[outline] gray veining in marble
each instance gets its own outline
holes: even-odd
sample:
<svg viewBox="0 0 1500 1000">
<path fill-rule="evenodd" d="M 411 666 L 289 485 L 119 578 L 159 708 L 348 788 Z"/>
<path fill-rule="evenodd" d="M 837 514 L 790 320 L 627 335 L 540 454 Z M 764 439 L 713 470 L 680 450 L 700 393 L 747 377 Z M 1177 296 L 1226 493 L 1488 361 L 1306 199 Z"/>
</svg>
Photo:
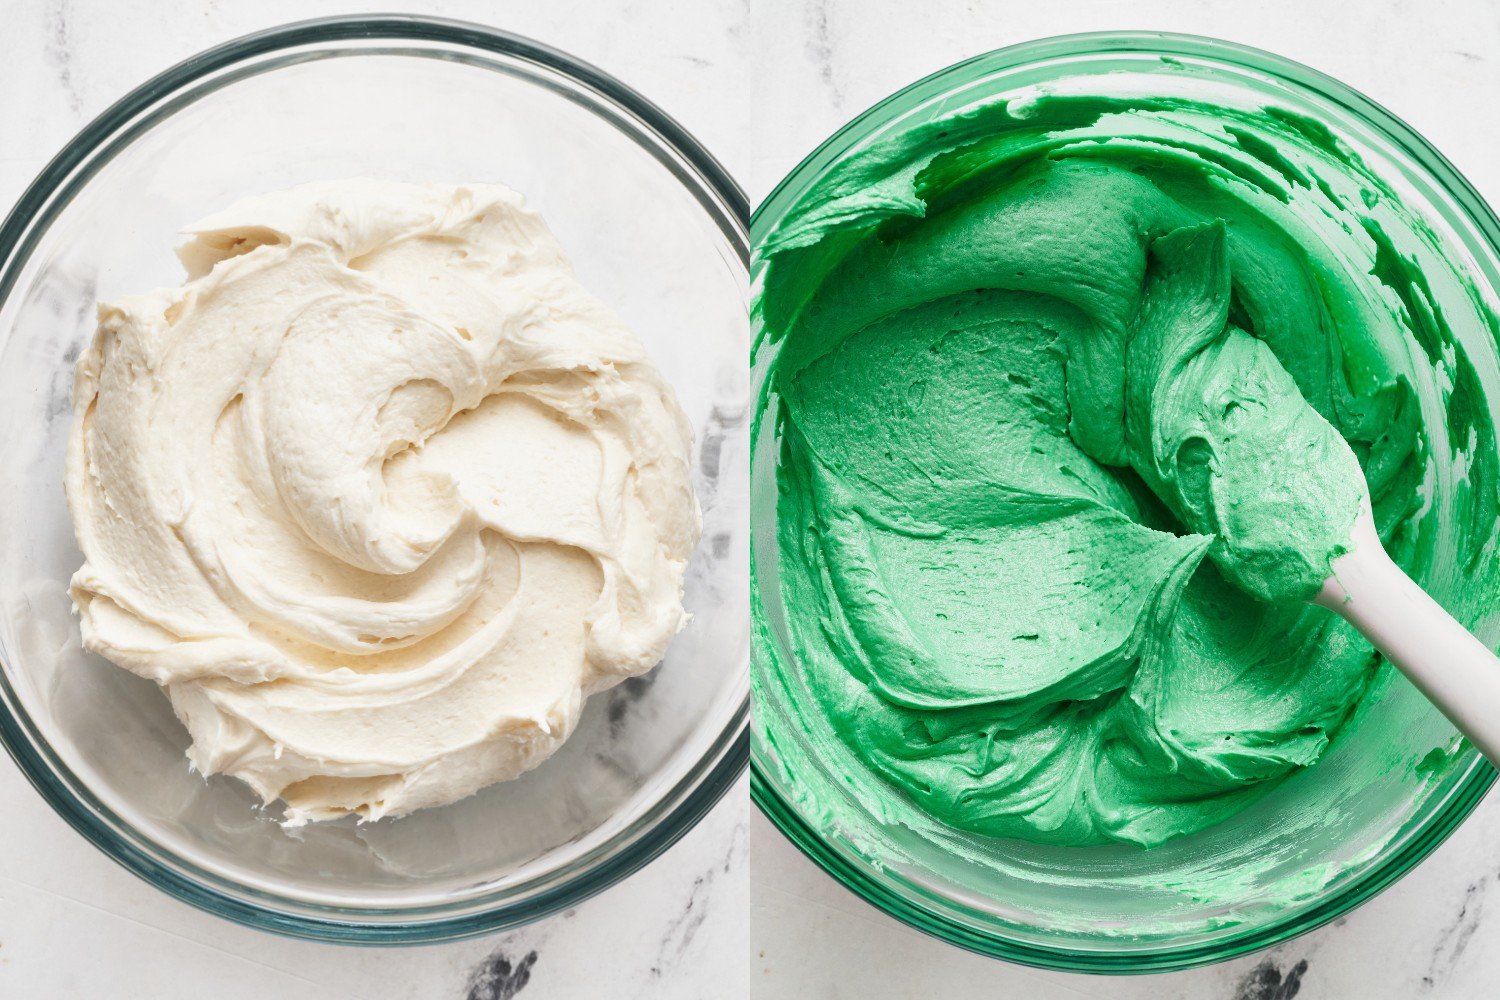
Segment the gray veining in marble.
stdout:
<svg viewBox="0 0 1500 1000">
<path fill-rule="evenodd" d="M 46 54 L 55 71 L 56 79 L 70 110 L 76 114 L 82 112 L 82 100 L 74 81 L 72 68 L 73 44 L 70 31 L 71 3 L 67 0 L 58 0 L 48 10 L 47 25 Z"/>
</svg>

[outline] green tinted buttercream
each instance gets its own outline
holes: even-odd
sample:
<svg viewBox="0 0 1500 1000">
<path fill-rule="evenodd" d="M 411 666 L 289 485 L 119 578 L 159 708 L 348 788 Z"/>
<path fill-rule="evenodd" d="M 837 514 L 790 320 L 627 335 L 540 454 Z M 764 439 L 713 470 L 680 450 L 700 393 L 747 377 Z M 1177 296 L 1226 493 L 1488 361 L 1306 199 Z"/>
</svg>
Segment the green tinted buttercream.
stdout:
<svg viewBox="0 0 1500 1000">
<path fill-rule="evenodd" d="M 777 402 L 779 584 L 795 656 L 774 669 L 795 669 L 836 733 L 881 784 L 958 830 L 1073 845 L 1119 840 L 1151 845 L 1217 823 L 1323 753 L 1371 682 L 1378 662 L 1367 644 L 1334 615 L 1306 604 L 1341 551 L 1367 488 L 1388 539 L 1423 506 L 1424 437 L 1417 399 L 1393 345 L 1444 344 L 1440 318 L 1419 309 L 1420 281 L 1387 254 L 1359 212 L 1386 195 L 1349 160 L 1350 205 L 1319 174 L 1344 155 L 1327 131 L 1294 116 L 1207 110 L 1187 103 L 1041 97 L 1020 107 L 991 103 L 903 130 L 840 161 L 764 241 L 757 314 L 776 351 L 762 403 Z M 1287 207 L 1297 197 L 1326 205 L 1323 231 Z M 1417 531 L 1393 543 L 1408 564 L 1425 556 Z"/>
</svg>

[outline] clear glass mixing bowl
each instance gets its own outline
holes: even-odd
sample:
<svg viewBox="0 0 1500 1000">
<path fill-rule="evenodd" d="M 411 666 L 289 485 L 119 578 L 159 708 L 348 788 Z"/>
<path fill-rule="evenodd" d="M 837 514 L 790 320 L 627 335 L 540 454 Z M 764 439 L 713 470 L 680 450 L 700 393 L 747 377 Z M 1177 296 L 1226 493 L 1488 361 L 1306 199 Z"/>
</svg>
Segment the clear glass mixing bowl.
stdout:
<svg viewBox="0 0 1500 1000">
<path fill-rule="evenodd" d="M 971 950 L 1039 967 L 1092 972 L 1141 972 L 1208 964 L 1271 945 L 1330 921 L 1380 891 L 1417 865 L 1466 817 L 1495 779 L 1495 772 L 1409 684 L 1391 674 L 1317 765 L 1288 779 L 1254 805 L 1220 825 L 1145 852 L 1135 847 L 1062 848 L 959 834 L 933 835 L 914 805 L 893 793 L 874 805 L 862 800 L 847 777 L 863 767 L 834 736 L 795 669 L 777 670 L 772 659 L 795 665 L 778 580 L 775 393 L 768 394 L 751 442 L 752 796 L 769 818 L 814 861 L 873 905 L 918 928 Z M 1092 90 L 1280 107 L 1326 126 L 1373 169 L 1432 230 L 1415 262 L 1429 271 L 1435 305 L 1445 312 L 1478 372 L 1492 423 L 1500 420 L 1500 369 L 1494 325 L 1500 276 L 1500 224 L 1486 203 L 1443 157 L 1409 127 L 1362 96 L 1324 75 L 1273 55 L 1216 40 L 1152 33 L 1106 33 L 1052 38 L 992 52 L 921 80 L 866 112 L 824 143 L 789 175 L 752 217 L 752 245 L 758 245 L 843 156 L 979 100 L 1067 80 L 1070 93 Z M 1492 645 L 1500 641 L 1500 612 L 1491 595 L 1466 592 L 1439 569 L 1420 581 Z M 753 314 L 752 392 L 760 396 L 777 349 Z M 1430 500 L 1443 513 L 1456 508 L 1452 490 L 1437 485 Z M 765 261 L 752 257 L 753 289 Z M 1466 273 L 1472 292 L 1451 276 Z M 1450 551 L 1437 564 L 1454 567 Z"/>
<path fill-rule="evenodd" d="M 531 920 L 598 892 L 658 855 L 707 811 L 743 769 L 747 755 L 746 204 L 734 182 L 686 132 L 648 101 L 596 69 L 529 41 L 472 25 L 405 17 L 317 20 L 249 36 L 204 53 L 148 81 L 94 121 L 48 165 L 0 228 L 0 433 L 11 457 L 0 469 L 0 739 L 51 806 L 99 848 L 153 884 L 198 906 L 246 923 L 294 935 L 366 942 L 429 940 L 478 933 Z M 657 670 L 592 700 L 573 740 L 538 770 L 449 807 L 361 826 L 346 820 L 285 833 L 239 782 L 189 773 L 185 734 L 158 688 L 83 651 L 65 587 L 79 563 L 61 487 L 73 361 L 92 334 L 96 301 L 182 281 L 172 250 L 180 227 L 242 195 L 357 174 L 402 180 L 501 181 L 524 193 L 557 234 L 587 287 L 626 318 L 677 391 L 696 429 L 696 487 L 704 509 L 704 536 L 687 577 L 686 602 L 694 617 Z"/>
</svg>

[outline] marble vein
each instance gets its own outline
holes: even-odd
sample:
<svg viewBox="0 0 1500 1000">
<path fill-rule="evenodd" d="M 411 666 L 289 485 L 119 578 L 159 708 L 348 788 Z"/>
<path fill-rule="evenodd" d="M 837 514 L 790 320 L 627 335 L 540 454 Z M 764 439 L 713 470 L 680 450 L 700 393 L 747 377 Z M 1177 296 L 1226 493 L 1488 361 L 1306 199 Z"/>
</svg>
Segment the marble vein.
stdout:
<svg viewBox="0 0 1500 1000">
<path fill-rule="evenodd" d="M 471 979 L 465 1000 L 512 1000 L 530 983 L 532 970 L 538 959 L 538 951 L 530 951 L 517 961 L 513 961 L 503 950 L 496 950 L 475 971 Z"/>
<path fill-rule="evenodd" d="M 1451 976 L 1478 929 L 1483 918 L 1486 894 L 1491 878 L 1486 875 L 1466 886 L 1455 915 L 1443 927 L 1435 940 L 1428 969 L 1421 981 L 1424 990 L 1433 990 Z"/>
<path fill-rule="evenodd" d="M 833 107 L 837 109 L 844 105 L 844 96 L 835 78 L 834 67 L 835 50 L 830 27 L 830 0 L 817 0 L 807 7 L 807 18 L 810 35 L 806 48 L 816 65 L 820 81 L 827 90 Z"/>
<path fill-rule="evenodd" d="M 82 110 L 82 98 L 74 78 L 73 67 L 74 44 L 72 34 L 71 4 L 66 0 L 56 0 L 48 12 L 45 51 L 55 71 L 57 79 L 70 110 L 76 115 Z"/>
<path fill-rule="evenodd" d="M 1310 965 L 1305 957 L 1287 969 L 1280 968 L 1273 958 L 1265 958 L 1241 979 L 1233 996 L 1233 1000 L 1293 1000 L 1300 992 L 1303 978 Z"/>
</svg>

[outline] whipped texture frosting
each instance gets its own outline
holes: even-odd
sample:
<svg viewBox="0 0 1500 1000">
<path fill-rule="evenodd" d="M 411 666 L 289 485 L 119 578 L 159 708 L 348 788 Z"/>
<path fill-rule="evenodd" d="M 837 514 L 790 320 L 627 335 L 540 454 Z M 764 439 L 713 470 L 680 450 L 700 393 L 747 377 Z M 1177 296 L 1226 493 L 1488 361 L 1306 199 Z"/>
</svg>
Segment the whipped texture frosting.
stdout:
<svg viewBox="0 0 1500 1000">
<path fill-rule="evenodd" d="M 284 800 L 289 825 L 354 813 L 372 819 L 451 802 L 539 765 L 572 733 L 586 696 L 654 667 L 683 623 L 682 577 L 700 527 L 689 477 L 691 430 L 669 387 L 621 321 L 583 289 L 545 223 L 504 186 L 417 185 L 353 179 L 246 199 L 190 227 L 180 253 L 189 282 L 102 306 L 96 340 L 78 361 L 66 490 L 84 562 L 71 585 L 86 647 L 163 686 L 193 741 L 188 755 L 198 771 L 238 776 L 266 801 Z"/>
<path fill-rule="evenodd" d="M 839 763 L 837 792 L 807 808 L 833 817 L 849 798 L 886 822 L 1057 846 L 1160 845 L 1224 822 L 1323 758 L 1375 687 L 1382 668 L 1370 645 L 1334 614 L 1306 604 L 1343 550 L 1366 490 L 1388 550 L 1470 621 L 1494 571 L 1496 452 L 1483 366 L 1458 346 L 1448 324 L 1477 310 L 1457 276 L 1413 263 L 1431 238 L 1384 183 L 1322 125 L 1291 112 L 1164 99 L 1040 92 L 979 103 L 884 133 L 835 162 L 761 239 L 760 321 L 766 382 L 757 432 L 775 434 L 780 600 L 786 611 L 788 644 L 761 643 L 756 698 L 797 704 L 809 747 Z M 786 770 L 806 787 L 815 768 L 789 754 Z"/>
</svg>

